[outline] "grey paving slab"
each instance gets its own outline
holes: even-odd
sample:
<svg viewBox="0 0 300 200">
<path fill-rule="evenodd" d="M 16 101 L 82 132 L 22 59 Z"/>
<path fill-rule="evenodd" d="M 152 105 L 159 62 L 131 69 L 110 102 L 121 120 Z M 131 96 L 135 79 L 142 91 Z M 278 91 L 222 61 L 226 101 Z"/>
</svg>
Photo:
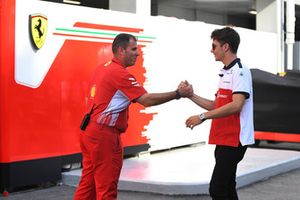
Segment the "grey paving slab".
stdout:
<svg viewBox="0 0 300 200">
<path fill-rule="evenodd" d="M 125 159 L 120 179 L 119 190 L 126 192 L 142 192 L 167 195 L 203 195 L 208 194 L 208 186 L 214 163 L 213 151 L 215 146 L 209 145 L 194 145 L 188 147 L 151 154 L 145 154 L 141 156 Z M 300 151 L 254 148 L 248 148 L 244 159 L 240 164 L 238 168 L 237 179 L 237 187 L 243 187 L 279 174 L 300 168 Z M 77 186 L 81 175 L 81 169 L 63 173 L 63 185 Z"/>
<path fill-rule="evenodd" d="M 239 199 L 244 200 L 299 200 L 300 169 L 285 173 L 265 179 L 262 181 L 242 187 L 238 189 Z M 55 186 L 47 188 L 36 188 L 29 190 L 22 191 L 13 193 L 8 197 L 0 197 L 1 200 L 73 200 L 74 193 L 76 188 L 72 186 L 60 185 L 62 186 Z M 118 200 L 210 200 L 211 198 L 207 195 L 167 195 L 151 193 L 142 192 L 122 191 L 118 191 Z"/>
</svg>

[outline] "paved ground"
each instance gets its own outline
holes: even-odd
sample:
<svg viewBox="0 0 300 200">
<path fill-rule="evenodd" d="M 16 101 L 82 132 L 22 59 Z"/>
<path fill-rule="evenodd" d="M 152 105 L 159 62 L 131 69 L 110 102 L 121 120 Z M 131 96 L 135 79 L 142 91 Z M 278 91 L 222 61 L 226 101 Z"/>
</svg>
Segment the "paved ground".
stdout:
<svg viewBox="0 0 300 200">
<path fill-rule="evenodd" d="M 118 189 L 124 191 L 129 191 L 160 194 L 167 195 L 207 195 L 208 191 L 209 183 L 215 162 L 214 157 L 214 145 L 198 144 L 164 151 L 125 159 L 123 165 Z M 249 148 L 243 160 L 239 165 L 237 172 L 237 187 L 239 188 L 265 179 L 269 177 L 284 173 L 296 169 L 300 168 L 300 151 L 281 150 L 277 149 Z M 76 187 L 81 177 L 81 169 L 77 169 L 62 174 L 62 184 Z"/>
<path fill-rule="evenodd" d="M 242 188 L 238 190 L 239 196 L 241 200 L 300 200 L 300 169 L 293 171 L 273 177 L 267 180 L 259 182 L 249 186 Z M 72 200 L 75 189 L 74 187 L 66 186 L 53 186 L 46 188 L 37 188 L 30 190 L 23 191 L 10 194 L 9 197 L 0 197 L 1 200 Z M 119 194 L 118 200 L 197 200 L 207 200 L 211 199 L 207 196 L 172 196 L 160 195 L 145 193 L 140 193 L 124 192 L 120 191 Z"/>
<path fill-rule="evenodd" d="M 238 190 L 239 196 L 241 200 L 300 200 L 300 168 L 268 179 L 245 187 Z M 46 186 L 12 193 L 7 197 L 0 197 L 1 200 L 72 200 L 76 188 L 68 186 L 63 185 L 61 186 Z M 207 196 L 200 195 L 194 196 L 184 195 L 186 196 L 174 196 L 160 195 L 147 193 L 127 192 L 119 191 L 118 200 L 197 200 L 207 200 L 211 199 Z M 271 147 L 274 145 L 278 148 L 286 148 L 286 146 L 272 144 L 268 145 L 262 143 L 261 147 Z M 290 149 L 296 150 L 300 149 L 300 144 L 292 144 Z"/>
</svg>

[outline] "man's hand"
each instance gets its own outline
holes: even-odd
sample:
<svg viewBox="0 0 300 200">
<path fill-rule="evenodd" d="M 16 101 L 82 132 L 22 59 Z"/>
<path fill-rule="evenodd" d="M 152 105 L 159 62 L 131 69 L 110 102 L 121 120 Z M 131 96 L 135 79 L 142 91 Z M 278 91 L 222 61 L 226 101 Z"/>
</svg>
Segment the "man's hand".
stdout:
<svg viewBox="0 0 300 200">
<path fill-rule="evenodd" d="M 190 117 L 186 120 L 186 127 L 193 129 L 194 127 L 202 123 L 203 121 L 201 120 L 199 115 L 195 115 Z"/>
<path fill-rule="evenodd" d="M 193 96 L 193 88 L 191 84 L 189 84 L 186 80 L 184 81 L 183 81 L 179 84 L 178 89 L 179 93 L 181 97 L 189 97 Z"/>
</svg>

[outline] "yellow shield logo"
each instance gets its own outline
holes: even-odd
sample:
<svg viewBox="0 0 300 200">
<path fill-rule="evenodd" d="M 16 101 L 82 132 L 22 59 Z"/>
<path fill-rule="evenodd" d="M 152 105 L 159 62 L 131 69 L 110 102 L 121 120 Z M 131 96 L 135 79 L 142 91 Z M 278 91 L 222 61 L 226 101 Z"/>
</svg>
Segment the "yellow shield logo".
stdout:
<svg viewBox="0 0 300 200">
<path fill-rule="evenodd" d="M 96 85 L 94 84 L 91 89 L 90 93 L 90 97 L 93 98 L 95 97 L 96 89 Z"/>
<path fill-rule="evenodd" d="M 30 16 L 30 24 L 31 34 L 31 38 L 36 49 L 40 49 L 43 45 L 45 41 L 47 33 L 47 29 L 48 25 L 47 17 L 43 15 L 39 14 L 33 14 L 31 15 Z"/>
</svg>

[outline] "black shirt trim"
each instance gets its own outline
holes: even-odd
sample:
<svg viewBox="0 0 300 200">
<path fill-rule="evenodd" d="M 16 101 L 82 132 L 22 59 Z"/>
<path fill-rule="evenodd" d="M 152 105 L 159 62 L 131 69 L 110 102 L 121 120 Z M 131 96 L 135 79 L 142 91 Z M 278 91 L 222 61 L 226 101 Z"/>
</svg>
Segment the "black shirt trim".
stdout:
<svg viewBox="0 0 300 200">
<path fill-rule="evenodd" d="M 232 93 L 233 94 L 240 94 L 244 95 L 247 100 L 250 96 L 250 94 L 246 92 L 241 91 L 237 91 Z"/>
<path fill-rule="evenodd" d="M 241 67 L 242 69 L 242 66 L 240 62 L 240 60 L 241 59 L 237 58 L 231 62 L 228 66 L 224 66 L 223 69 L 228 70 L 233 67 L 237 62 L 238 64 L 240 69 Z"/>
</svg>

